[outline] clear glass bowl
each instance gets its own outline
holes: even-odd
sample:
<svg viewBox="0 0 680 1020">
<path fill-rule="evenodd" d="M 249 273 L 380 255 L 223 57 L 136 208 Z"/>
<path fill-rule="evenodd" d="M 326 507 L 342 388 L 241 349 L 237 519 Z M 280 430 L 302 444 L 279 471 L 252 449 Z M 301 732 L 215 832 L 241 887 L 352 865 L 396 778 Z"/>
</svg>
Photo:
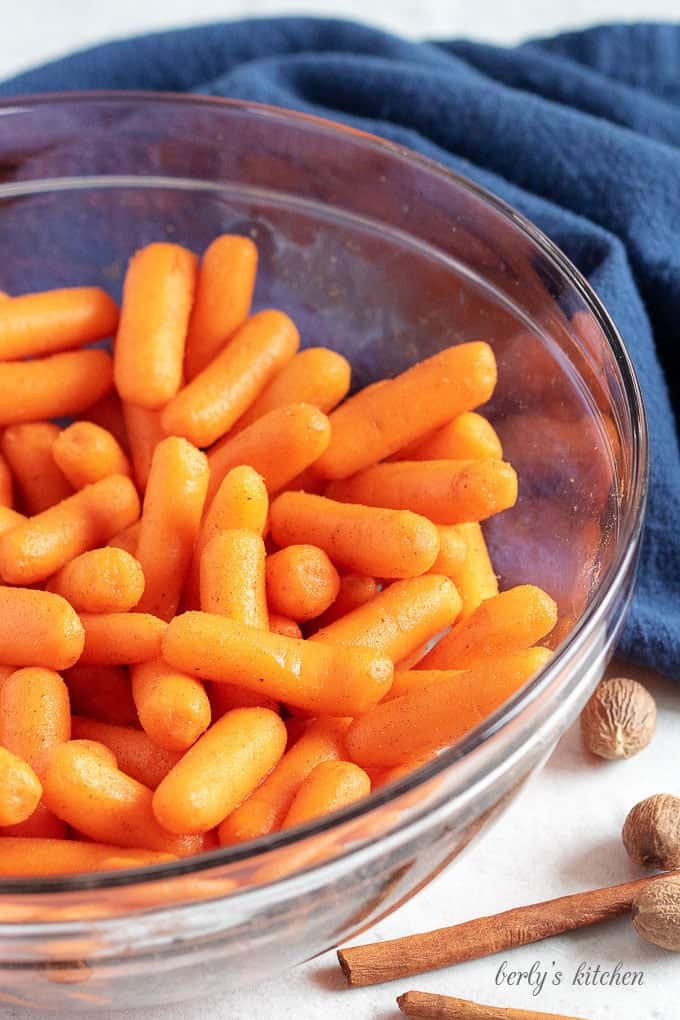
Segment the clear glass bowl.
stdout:
<svg viewBox="0 0 680 1020">
<path fill-rule="evenodd" d="M 118 298 L 127 257 L 150 240 L 173 239 L 200 251 L 223 230 L 251 234 L 262 257 L 255 304 L 279 306 L 295 316 L 305 344 L 329 344 L 352 358 L 356 386 L 395 372 L 447 345 L 478 337 L 492 342 L 499 364 L 499 388 L 487 410 L 521 479 L 518 506 L 491 521 L 486 532 L 503 586 L 532 580 L 552 593 L 561 607 L 553 660 L 546 669 L 489 720 L 430 764 L 357 805 L 300 829 L 149 870 L 53 879 L 0 881 L 0 1003 L 55 1013 L 166 1003 L 262 979 L 335 945 L 392 910 L 440 871 L 504 808 L 569 725 L 600 677 L 619 632 L 633 583 L 645 500 L 647 453 L 644 410 L 634 371 L 616 328 L 591 289 L 560 251 L 520 215 L 473 184 L 412 152 L 338 125 L 272 108 L 205 98 L 118 94 L 34 98 L 0 103 L 0 287 L 10 292 L 104 281 Z"/>
</svg>

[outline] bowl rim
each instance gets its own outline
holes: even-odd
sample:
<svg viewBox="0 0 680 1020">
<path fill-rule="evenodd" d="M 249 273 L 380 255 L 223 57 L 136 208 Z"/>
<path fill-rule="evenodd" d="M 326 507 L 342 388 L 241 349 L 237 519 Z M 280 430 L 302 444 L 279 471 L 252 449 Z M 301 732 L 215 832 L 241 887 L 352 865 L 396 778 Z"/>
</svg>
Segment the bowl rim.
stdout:
<svg viewBox="0 0 680 1020">
<path fill-rule="evenodd" d="M 288 123 L 301 124 L 328 134 L 350 136 L 354 142 L 415 166 L 472 194 L 511 223 L 531 241 L 575 290 L 589 309 L 614 355 L 630 418 L 632 438 L 630 487 L 619 520 L 620 529 L 612 561 L 603 574 L 588 606 L 548 663 L 514 695 L 484 721 L 429 762 L 360 801 L 311 822 L 233 846 L 223 847 L 176 861 L 120 871 L 0 879 L 0 895 L 43 894 L 98 890 L 171 879 L 249 860 L 328 831 L 363 816 L 411 792 L 466 759 L 515 720 L 552 685 L 564 664 L 585 645 L 601 617 L 605 600 L 619 588 L 637 554 L 646 505 L 649 475 L 648 427 L 642 393 L 632 360 L 614 321 L 588 281 L 554 242 L 513 206 L 464 175 L 408 147 L 338 121 L 283 107 L 238 99 L 155 91 L 94 90 L 19 95 L 0 99 L 0 115 L 29 113 L 37 108 L 54 104 L 80 106 L 91 103 L 162 104 L 224 108 Z M 26 179 L 26 193 L 38 186 L 63 181 L 64 177 Z M 235 889 L 220 899 L 253 892 L 274 882 Z M 305 869 L 295 870 L 275 882 L 293 879 L 304 870 L 319 870 L 330 862 L 322 861 Z M 353 854 L 363 843 L 339 852 L 331 861 Z M 16 181 L 0 186 L 0 201 L 9 187 L 16 198 Z M 219 187 L 220 180 L 207 182 Z"/>
</svg>

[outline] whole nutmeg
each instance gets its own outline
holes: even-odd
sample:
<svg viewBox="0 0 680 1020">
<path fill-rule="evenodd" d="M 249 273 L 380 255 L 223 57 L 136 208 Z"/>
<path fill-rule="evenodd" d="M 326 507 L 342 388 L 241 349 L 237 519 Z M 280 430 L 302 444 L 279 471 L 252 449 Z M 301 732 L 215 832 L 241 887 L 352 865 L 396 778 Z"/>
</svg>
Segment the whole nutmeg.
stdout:
<svg viewBox="0 0 680 1020">
<path fill-rule="evenodd" d="M 631 810 L 624 824 L 622 835 L 624 845 L 631 859 L 636 863 L 663 870 L 672 870 L 680 867 L 680 798 L 669 794 L 659 794 L 642 801 Z"/>
<path fill-rule="evenodd" d="M 600 757 L 612 760 L 632 757 L 646 747 L 654 736 L 656 721 L 656 704 L 653 697 L 643 685 L 629 678 L 611 678 L 601 682 L 581 714 L 581 726 L 584 742 L 589 750 Z"/>
<path fill-rule="evenodd" d="M 638 933 L 646 940 L 662 948 L 674 951 L 680 951 L 680 876 L 669 876 L 651 884 L 641 891 L 634 900 L 632 916 L 633 924 Z"/>
</svg>

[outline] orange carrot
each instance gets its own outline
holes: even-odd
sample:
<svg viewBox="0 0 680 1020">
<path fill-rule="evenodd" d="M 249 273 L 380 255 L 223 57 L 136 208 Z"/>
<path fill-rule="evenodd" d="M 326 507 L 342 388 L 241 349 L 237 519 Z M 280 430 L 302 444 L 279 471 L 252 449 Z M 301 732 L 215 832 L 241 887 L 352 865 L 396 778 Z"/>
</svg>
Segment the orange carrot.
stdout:
<svg viewBox="0 0 680 1020">
<path fill-rule="evenodd" d="M 476 522 L 457 525 L 455 529 L 466 545 L 465 557 L 458 569 L 452 569 L 450 575 L 459 590 L 463 603 L 461 619 L 465 619 L 486 599 L 498 594 L 498 581 L 491 562 L 481 526 Z"/>
<path fill-rule="evenodd" d="M 339 575 L 326 553 L 315 545 L 300 545 L 289 546 L 269 556 L 266 563 L 266 579 L 267 603 L 274 612 L 298 621 L 307 621 L 319 616 L 333 603 L 338 594 L 340 583 Z"/>
<path fill-rule="evenodd" d="M 279 827 L 288 811 L 299 788 L 317 765 L 323 761 L 340 759 L 343 755 L 343 737 L 351 720 L 339 718 L 325 718 L 312 723 L 285 754 L 269 776 L 238 808 L 221 823 L 219 830 L 220 845 L 229 845 L 266 835 Z"/>
<path fill-rule="evenodd" d="M 256 707 L 267 708 L 278 713 L 279 707 L 278 702 L 258 692 L 254 691 L 228 683 L 210 683 L 208 692 L 212 710 L 212 717 L 214 722 L 228 712 L 236 708 Z"/>
<path fill-rule="evenodd" d="M 0 573 L 5 581 L 14 584 L 30 584 L 44 580 L 75 557 L 88 550 L 105 544 L 108 539 L 133 522 L 139 516 L 139 500 L 133 484 L 128 477 L 114 475 L 86 487 L 55 506 L 44 511 L 0 537 Z"/>
<path fill-rule="evenodd" d="M 9 426 L 2 437 L 2 450 L 12 470 L 23 505 L 29 514 L 37 514 L 72 495 L 73 489 L 57 466 L 52 455 L 53 445 L 60 433 L 59 426 L 46 422 L 36 422 Z"/>
<path fill-rule="evenodd" d="M 462 675 L 466 670 L 442 669 L 407 669 L 395 669 L 393 685 L 384 700 L 390 700 L 424 688 L 429 684 L 442 680 L 449 679 L 457 675 Z"/>
<path fill-rule="evenodd" d="M 129 444 L 123 412 L 122 403 L 116 391 L 111 391 L 84 411 L 81 415 L 83 419 L 99 426 L 112 434 L 124 452 L 129 453 Z"/>
<path fill-rule="evenodd" d="M 134 524 L 128 526 L 108 540 L 107 546 L 124 550 L 134 557 L 136 553 L 138 543 L 141 520 L 137 520 Z"/>
<path fill-rule="evenodd" d="M 113 751 L 103 743 L 89 738 L 72 738 L 71 741 L 72 746 L 76 746 L 88 753 L 93 755 L 107 765 L 115 768 L 119 765 L 117 758 Z"/>
<path fill-rule="evenodd" d="M 74 488 L 78 489 L 114 474 L 131 475 L 130 465 L 125 454 L 112 434 L 99 426 L 87 421 L 80 421 L 72 424 L 57 436 L 52 448 L 53 457 L 62 473 Z"/>
<path fill-rule="evenodd" d="M 442 459 L 463 460 L 501 459 L 503 455 L 501 442 L 496 432 L 486 418 L 474 412 L 465 412 L 428 436 L 403 450 L 399 459 L 404 460 L 438 460 Z"/>
<path fill-rule="evenodd" d="M 347 502 L 396 509 L 409 509 L 427 516 L 437 524 L 446 525 L 482 520 L 514 505 L 517 498 L 517 476 L 511 465 L 499 460 L 467 461 L 401 461 L 375 465 L 346 480 L 332 483 L 326 491 L 329 498 Z"/>
<path fill-rule="evenodd" d="M 27 518 L 22 514 L 6 506 L 0 505 L 0 535 L 11 530 L 21 523 L 25 522 Z"/>
<path fill-rule="evenodd" d="M 455 526 L 441 525 L 438 528 L 440 543 L 440 550 L 437 558 L 432 568 L 432 572 L 442 574 L 446 576 L 452 576 L 462 568 L 467 552 L 466 544 Z"/>
<path fill-rule="evenodd" d="M 0 364 L 0 426 L 79 414 L 110 391 L 113 380 L 112 358 L 105 350 L 88 350 L 59 353 L 45 358 Z"/>
<path fill-rule="evenodd" d="M 271 411 L 291 404 L 304 403 L 316 407 L 325 414 L 334 409 L 346 395 L 350 385 L 351 367 L 346 358 L 330 349 L 319 347 L 306 349 L 297 354 L 274 378 L 237 423 L 236 430 L 240 431 Z"/>
<path fill-rule="evenodd" d="M 0 839 L 9 837 L 24 838 L 39 838 L 63 840 L 67 837 L 67 828 L 64 822 L 53 814 L 47 807 L 41 799 L 30 817 L 21 822 L 3 827 L 0 831 Z"/>
<path fill-rule="evenodd" d="M 197 261 L 193 253 L 175 244 L 156 243 L 139 250 L 130 261 L 125 279 L 120 322 L 115 344 L 115 379 L 118 392 L 124 402 L 152 409 L 161 407 L 175 396 L 181 385 L 186 335 L 195 286 Z"/>
<path fill-rule="evenodd" d="M 47 590 L 57 593 L 69 601 L 77 612 L 100 613 L 127 612 L 139 602 L 144 589 L 144 576 L 139 562 L 122 548 L 104 547 L 84 553 L 69 562 L 48 581 Z"/>
<path fill-rule="evenodd" d="M 5 748 L 0 745 L 0 826 L 19 824 L 29 818 L 35 810 L 42 795 L 42 789 L 39 779 L 30 765 Z"/>
<path fill-rule="evenodd" d="M 0 360 L 9 361 L 30 357 L 36 357 L 76 348 L 112 335 L 118 323 L 118 309 L 114 301 L 99 287 L 75 287 L 21 295 L 4 301 L 0 313 Z"/>
<path fill-rule="evenodd" d="M 331 415 L 332 439 L 327 451 L 321 456 L 316 467 L 321 476 L 331 479 L 345 478 L 386 457 L 465 411 L 470 410 L 489 399 L 496 384 L 496 362 L 491 348 L 484 342 L 472 342 L 449 348 L 418 364 L 394 379 L 356 394 Z"/>
<path fill-rule="evenodd" d="M 129 442 L 135 480 L 138 487 L 141 491 L 145 490 L 148 480 L 153 454 L 159 442 L 166 436 L 160 421 L 161 411 L 124 403 L 123 408 L 123 414 Z"/>
<path fill-rule="evenodd" d="M 549 660 L 551 653 L 542 647 L 497 657 L 468 671 L 426 685 L 405 695 L 383 703 L 353 722 L 346 735 L 346 746 L 350 759 L 363 766 L 393 766 L 452 743 L 482 722 L 508 699 Z"/>
<path fill-rule="evenodd" d="M 192 553 L 200 525 L 208 482 L 208 468 L 206 456 L 183 439 L 172 436 L 162 441 L 155 449 L 144 501 L 136 556 L 142 567 L 145 578 L 145 591 L 138 607 L 140 611 L 153 613 L 163 619 L 169 620 L 176 611 L 191 561 Z"/>
<path fill-rule="evenodd" d="M 134 666 L 131 671 L 133 696 L 142 728 L 154 743 L 168 751 L 183 751 L 192 745 L 209 726 L 211 718 L 211 707 L 203 685 L 199 680 L 169 668 L 160 658 Z"/>
<path fill-rule="evenodd" d="M 452 582 L 443 576 L 428 574 L 418 578 L 395 582 L 371 600 L 316 633 L 311 641 L 345 647 L 362 646 L 388 656 L 397 662 L 454 622 L 460 611 L 461 600 Z"/>
<path fill-rule="evenodd" d="M 557 621 L 557 607 L 553 599 L 540 588 L 530 585 L 520 585 L 488 599 L 464 620 L 455 626 L 451 632 L 443 637 L 419 664 L 421 669 L 463 669 L 472 667 L 480 660 L 493 655 L 527 648 L 544 638 L 553 628 Z"/>
<path fill-rule="evenodd" d="M 295 404 L 269 412 L 235 436 L 228 435 L 208 453 L 211 477 L 207 500 L 209 505 L 225 475 L 238 465 L 247 464 L 261 474 L 270 493 L 278 491 L 318 458 L 330 441 L 330 427 L 328 418 L 319 410 L 307 404 Z"/>
<path fill-rule="evenodd" d="M 319 628 L 325 627 L 372 599 L 380 592 L 380 586 L 374 578 L 358 574 L 346 574 L 341 577 L 338 595 L 333 603 L 317 622 Z"/>
<path fill-rule="evenodd" d="M 182 758 L 160 784 L 153 797 L 153 812 L 163 828 L 175 833 L 204 833 L 217 825 L 255 790 L 272 770 L 284 753 L 287 736 L 286 728 L 279 716 L 266 708 L 242 708 L 228 713 L 215 723 Z"/>
<path fill-rule="evenodd" d="M 117 846 L 72 840 L 44 838 L 6 838 L 0 838 L 0 874 L 4 877 L 23 877 L 74 874 L 113 869 L 115 861 L 121 857 L 121 849 Z M 176 859 L 175 855 L 147 850 L 126 848 L 123 867 L 145 867 L 153 864 L 169 862 Z"/>
<path fill-rule="evenodd" d="M 36 590 L 0 586 L 0 662 L 9 662 L 18 666 L 31 664 L 49 669 L 65 669 L 74 664 L 82 652 L 84 640 L 83 628 L 74 610 L 64 599 L 55 594 Z"/>
<path fill-rule="evenodd" d="M 98 666 L 78 665 L 65 672 L 64 679 L 67 685 L 73 712 L 100 721 L 123 726 L 137 725 L 137 713 L 131 690 L 131 682 L 126 670 L 119 666 Z M 92 735 L 92 739 L 100 740 L 100 736 Z M 86 736 L 81 733 L 76 736 Z"/>
<path fill-rule="evenodd" d="M 13 477 L 9 465 L 0 451 L 0 507 L 6 507 L 11 508 L 13 505 Z"/>
<path fill-rule="evenodd" d="M 248 320 L 237 332 L 229 343 L 165 408 L 161 417 L 162 426 L 168 434 L 182 435 L 198 446 L 208 446 L 224 435 L 230 429 L 272 378 L 294 355 L 299 345 L 299 335 L 293 322 L 282 312 L 267 310 L 259 313 Z"/>
<path fill-rule="evenodd" d="M 155 789 L 180 758 L 180 754 L 166 750 L 153 743 L 144 731 L 123 725 L 118 725 L 73 715 L 72 730 L 74 738 L 96 741 L 110 749 L 121 771 L 142 783 L 151 789 Z"/>
<path fill-rule="evenodd" d="M 270 521 L 272 538 L 280 546 L 303 543 L 312 543 L 322 548 L 336 565 L 358 573 L 387 578 L 403 578 L 420 575 L 431 569 L 439 551 L 439 537 L 435 525 L 421 516 L 410 512 L 340 503 L 324 497 L 298 492 L 287 492 L 279 496 L 271 506 Z"/>
<path fill-rule="evenodd" d="M 282 828 L 300 825 L 333 811 L 338 810 L 370 794 L 371 790 L 371 780 L 364 770 L 351 762 L 341 761 L 324 761 L 316 766 L 300 787 L 282 823 Z"/>
<path fill-rule="evenodd" d="M 251 531 L 243 529 L 229 529 L 214 535 L 203 550 L 200 567 L 200 608 L 207 612 L 226 616 L 238 622 L 256 628 L 268 629 L 267 599 L 265 592 L 265 547 L 262 538 Z"/>
<path fill-rule="evenodd" d="M 79 661 L 80 665 L 94 665 L 98 666 L 125 665 L 148 661 L 160 657 L 166 625 L 164 621 L 150 614 L 139 612 L 132 613 L 90 614 L 81 614 L 80 618 L 85 634 L 84 648 Z"/>
<path fill-rule="evenodd" d="M 408 775 L 415 770 L 426 764 L 436 756 L 436 751 L 430 754 L 412 759 L 402 764 L 388 768 L 367 768 L 367 773 L 370 777 L 373 790 L 379 789 Z"/>
<path fill-rule="evenodd" d="M 56 747 L 71 738 L 71 714 L 67 687 L 59 674 L 48 669 L 32 667 L 20 669 L 4 680 L 0 689 L 0 746 L 5 747 L 30 765 L 39 777 L 43 777 L 50 758 Z"/>
<path fill-rule="evenodd" d="M 272 633 L 294 638 L 302 638 L 302 632 L 296 621 L 287 618 L 280 615 L 269 613 L 269 629 Z"/>
<path fill-rule="evenodd" d="M 170 622 L 163 646 L 163 656 L 169 664 L 192 675 L 220 682 L 231 682 L 317 714 L 354 715 L 366 711 L 384 695 L 392 682 L 392 664 L 389 659 L 367 649 L 355 648 L 337 648 L 281 636 L 250 628 L 226 618 L 206 613 L 188 612 Z"/>
</svg>

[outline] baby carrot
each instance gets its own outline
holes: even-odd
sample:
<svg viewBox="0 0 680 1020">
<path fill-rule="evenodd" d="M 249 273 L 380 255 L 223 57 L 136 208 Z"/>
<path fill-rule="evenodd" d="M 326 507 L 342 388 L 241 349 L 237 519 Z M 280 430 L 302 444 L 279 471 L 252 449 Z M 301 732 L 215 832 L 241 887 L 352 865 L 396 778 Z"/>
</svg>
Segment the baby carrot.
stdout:
<svg viewBox="0 0 680 1020">
<path fill-rule="evenodd" d="M 267 597 L 265 591 L 265 546 L 262 538 L 253 532 L 243 529 L 227 529 L 214 535 L 202 551 L 200 567 L 200 608 L 207 612 L 225 616 L 254 628 L 268 629 Z"/>
<path fill-rule="evenodd" d="M 270 517 L 271 535 L 279 547 L 302 543 L 312 543 L 322 548 L 336 565 L 357 573 L 386 578 L 405 578 L 419 575 L 431 569 L 439 551 L 439 536 L 435 525 L 423 517 L 408 511 L 391 510 L 339 502 L 323 497 L 300 492 L 285 492 L 272 503 Z"/>
<path fill-rule="evenodd" d="M 131 470 L 127 457 L 112 434 L 94 423 L 78 420 L 57 435 L 52 448 L 53 457 L 60 470 L 74 488 L 78 489 L 109 476 L 117 474 L 130 476 Z"/>
<path fill-rule="evenodd" d="M 229 343 L 164 409 L 161 419 L 163 427 L 168 434 L 182 435 L 198 446 L 208 446 L 226 433 L 250 405 L 276 373 L 292 358 L 299 346 L 299 335 L 293 322 L 284 313 L 273 310 L 265 310 L 252 317 L 238 330 Z"/>
<path fill-rule="evenodd" d="M 5 458 L 0 451 L 0 507 L 12 507 L 13 503 L 13 479 L 11 471 Z"/>
<path fill-rule="evenodd" d="M 78 665 L 65 672 L 64 679 L 67 685 L 73 712 L 96 720 L 124 726 L 137 725 L 137 713 L 131 690 L 131 682 L 126 670 L 119 666 L 98 666 Z M 91 738 L 99 740 L 98 735 Z"/>
<path fill-rule="evenodd" d="M 75 287 L 21 295 L 3 302 L 0 314 L 0 360 L 9 361 L 30 357 L 37 357 L 71 349 L 108 337 L 114 333 L 118 322 L 118 309 L 114 301 L 99 287 Z"/>
<path fill-rule="evenodd" d="M 159 442 L 166 437 L 160 421 L 161 411 L 124 403 L 123 408 L 123 414 L 129 443 L 135 481 L 139 489 L 143 492 L 147 485 L 153 454 Z"/>
<path fill-rule="evenodd" d="M 423 688 L 429 684 L 442 680 L 449 679 L 466 671 L 465 670 L 443 669 L 407 669 L 395 669 L 393 685 L 384 700 L 390 700 Z"/>
<path fill-rule="evenodd" d="M 77 612 L 94 613 L 128 612 L 139 602 L 144 589 L 144 576 L 139 562 L 122 548 L 104 547 L 81 554 L 64 566 L 48 581 L 47 589 L 65 597 Z"/>
<path fill-rule="evenodd" d="M 53 446 L 60 433 L 59 426 L 46 422 L 33 422 L 11 426 L 6 429 L 2 438 L 2 450 L 11 469 L 25 509 L 30 514 L 36 514 L 60 502 L 72 494 L 73 490 L 53 459 Z"/>
<path fill-rule="evenodd" d="M 324 718 L 311 724 L 284 755 L 271 773 L 255 791 L 221 823 L 219 830 L 220 845 L 229 845 L 266 835 L 279 827 L 302 784 L 318 764 L 324 761 L 341 759 L 344 753 L 343 738 L 351 720 L 340 718 Z"/>
<path fill-rule="evenodd" d="M 85 420 L 97 425 L 110 433 L 125 452 L 129 452 L 129 443 L 124 419 L 122 403 L 116 391 L 111 391 L 84 411 L 81 417 Z"/>
<path fill-rule="evenodd" d="M 180 758 L 179 753 L 166 750 L 153 743 L 144 731 L 125 725 L 119 725 L 74 715 L 72 721 L 72 734 L 75 739 L 95 741 L 107 747 L 115 757 L 119 770 L 154 790 Z"/>
<path fill-rule="evenodd" d="M 400 460 L 438 460 L 443 459 L 462 460 L 502 459 L 503 454 L 501 442 L 496 432 L 486 418 L 476 412 L 464 412 L 425 438 L 416 442 L 401 452 Z"/>
<path fill-rule="evenodd" d="M 305 823 L 333 811 L 338 810 L 370 794 L 371 790 L 371 780 L 364 770 L 351 762 L 331 760 L 319 763 L 302 784 L 284 818 L 281 827 L 286 828 Z"/>
<path fill-rule="evenodd" d="M 213 722 L 235 708 L 256 707 L 267 708 L 278 713 L 279 709 L 278 702 L 258 692 L 254 691 L 228 683 L 210 683 L 209 688 L 209 696 L 212 709 Z"/>
<path fill-rule="evenodd" d="M 46 804 L 55 814 L 89 839 L 112 844 L 118 847 L 139 847 L 184 856 L 200 851 L 203 841 L 190 836 L 173 835 L 161 828 L 154 816 L 152 808 L 153 793 L 149 788 L 107 763 L 77 742 L 63 743 L 53 751 L 43 779 L 43 795 Z"/>
<path fill-rule="evenodd" d="M 455 626 L 451 632 L 443 637 L 418 665 L 423 669 L 463 669 L 473 667 L 477 661 L 493 655 L 528 648 L 546 636 L 557 623 L 557 607 L 553 599 L 541 589 L 532 585 L 519 585 L 488 599 L 464 620 Z"/>
<path fill-rule="evenodd" d="M 182 758 L 160 784 L 153 797 L 153 811 L 163 828 L 175 833 L 204 833 L 217 825 L 253 792 L 273 769 L 284 753 L 287 737 L 285 725 L 276 713 L 263 708 L 242 708 L 228 713 L 215 723 Z"/>
<path fill-rule="evenodd" d="M 455 526 L 449 525 L 439 525 L 438 529 L 440 544 L 439 554 L 432 568 L 432 572 L 442 574 L 446 576 L 451 576 L 462 568 L 467 552 L 466 544 Z"/>
<path fill-rule="evenodd" d="M 17 670 L 3 682 L 0 688 L 0 744 L 28 763 L 42 779 L 50 757 L 57 746 L 70 739 L 71 731 L 71 714 L 67 687 L 59 674 L 49 669 L 30 667 Z"/>
<path fill-rule="evenodd" d="M 304 350 L 295 355 L 292 359 L 274 378 L 237 423 L 236 430 L 241 430 L 274 409 L 297 403 L 307 403 L 326 413 L 334 409 L 347 394 L 350 385 L 351 367 L 346 358 L 330 349 L 319 347 Z"/>
<path fill-rule="evenodd" d="M 545 665 L 551 654 L 546 648 L 533 648 L 492 659 L 469 670 L 426 685 L 405 695 L 383 703 L 353 722 L 346 735 L 346 746 L 350 758 L 362 766 L 393 766 L 452 743 L 483 721 L 519 689 L 531 676 Z"/>
<path fill-rule="evenodd" d="M 512 466 L 500 460 L 460 461 L 437 460 L 433 461 L 400 461 L 375 465 L 346 480 L 332 483 L 326 490 L 328 497 L 342 501 L 395 509 L 408 509 L 427 516 L 436 524 L 447 525 L 483 520 L 514 505 L 517 498 L 517 476 Z"/>
<path fill-rule="evenodd" d="M 282 488 L 319 457 L 330 441 L 330 427 L 328 418 L 319 410 L 307 404 L 294 404 L 271 411 L 235 436 L 228 435 L 208 453 L 211 476 L 207 502 L 210 503 L 226 474 L 238 465 L 247 464 L 262 475 L 269 493 L 273 493 Z"/>
<path fill-rule="evenodd" d="M 386 457 L 445 423 L 462 412 L 470 410 L 489 399 L 496 384 L 496 362 L 491 348 L 484 342 L 471 342 L 448 348 L 414 366 L 394 379 L 359 392 L 331 414 L 332 439 L 327 451 L 320 457 L 316 468 L 323 477 L 331 479 L 345 478 Z"/>
<path fill-rule="evenodd" d="M 148 661 L 160 657 L 166 625 L 164 621 L 150 614 L 140 612 L 121 613 L 81 614 L 81 621 L 85 634 L 84 648 L 79 661 L 80 665 L 94 665 L 98 666 L 125 665 Z"/>
<path fill-rule="evenodd" d="M 219 352 L 236 330 L 240 328 L 249 315 L 257 267 L 257 247 L 248 237 L 224 234 L 218 237 L 209 245 L 203 255 L 198 276 L 196 296 L 189 324 L 186 347 L 185 367 L 187 379 L 193 379 Z"/>
<path fill-rule="evenodd" d="M 377 652 L 388 656 L 395 662 L 399 661 L 447 627 L 451 625 L 460 612 L 461 600 L 453 584 L 448 578 L 428 573 L 422 577 L 395 582 L 368 602 L 315 633 L 310 641 L 345 647 L 357 646 L 370 648 Z"/>
<path fill-rule="evenodd" d="M 154 743 L 168 751 L 183 751 L 192 745 L 209 726 L 211 718 L 210 703 L 202 682 L 192 677 L 169 668 L 160 658 L 133 666 L 131 672 L 133 696 L 142 728 Z"/>
<path fill-rule="evenodd" d="M 45 358 L 0 364 L 0 426 L 75 415 L 85 410 L 111 390 L 113 372 L 111 356 L 105 351 L 88 349 L 57 354 Z"/>
<path fill-rule="evenodd" d="M 89 738 L 71 738 L 71 744 L 93 755 L 107 765 L 116 768 L 118 764 L 117 758 L 113 751 L 103 743 Z"/>
<path fill-rule="evenodd" d="M 206 613 L 188 612 L 171 621 L 163 645 L 163 656 L 169 664 L 192 675 L 220 682 L 231 682 L 317 714 L 354 715 L 366 711 L 386 693 L 392 681 L 392 663 L 386 657 L 362 648 L 339 648 L 289 638 L 244 626 L 224 617 Z"/>
<path fill-rule="evenodd" d="M 466 548 L 465 557 L 459 567 L 451 570 L 450 576 L 456 585 L 463 601 L 461 620 L 469 616 L 485 599 L 498 595 L 498 580 L 493 568 L 481 526 L 476 522 L 455 525 L 458 534 L 464 541 Z"/>
<path fill-rule="evenodd" d="M 341 577 L 338 594 L 334 602 L 316 623 L 319 628 L 325 627 L 339 619 L 370 600 L 380 592 L 380 586 L 375 578 L 357 574 L 346 574 Z"/>
<path fill-rule="evenodd" d="M 339 591 L 340 581 L 338 573 L 326 553 L 316 546 L 299 544 L 289 546 L 269 556 L 266 563 L 266 579 L 267 603 L 274 612 L 301 622 L 307 621 L 319 616 L 333 603 Z"/>
<path fill-rule="evenodd" d="M 83 628 L 75 611 L 65 600 L 56 594 L 30 589 L 0 586 L 0 662 L 8 662 L 17 665 L 31 665 L 60 670 L 74 665 L 82 652 L 84 641 Z"/>
<path fill-rule="evenodd" d="M 64 840 L 67 834 L 67 828 L 64 822 L 58 818 L 49 810 L 41 799 L 31 815 L 23 821 L 15 824 L 5 826 L 0 829 L 0 840 L 7 837 L 28 838 L 40 838 Z"/>
<path fill-rule="evenodd" d="M 33 814 L 42 796 L 42 789 L 39 779 L 30 765 L 4 747 L 0 746 L 0 826 L 8 826 L 23 822 Z"/>
<path fill-rule="evenodd" d="M 27 518 L 22 514 L 14 510 L 7 506 L 0 505 L 0 535 L 15 528 L 19 524 L 25 522 Z"/>
<path fill-rule="evenodd" d="M 117 548 L 125 551 L 134 557 L 137 549 L 141 521 L 139 520 L 121 531 L 108 540 L 107 547 Z"/>
<path fill-rule="evenodd" d="M 143 505 L 140 531 L 136 554 L 145 575 L 145 592 L 138 606 L 140 611 L 153 613 L 163 619 L 169 619 L 175 614 L 190 565 L 194 545 L 199 529 L 208 483 L 208 468 L 206 456 L 182 438 L 171 436 L 158 444 L 154 453 Z"/>
<path fill-rule="evenodd" d="M 0 873 L 3 877 L 46 876 L 110 870 L 114 861 L 122 855 L 119 846 L 72 840 L 44 838 L 22 838 L 0 837 Z M 176 855 L 142 849 L 125 849 L 125 867 L 135 866 L 140 867 L 172 861 Z"/>
<path fill-rule="evenodd" d="M 152 409 L 161 407 L 174 397 L 181 385 L 186 335 L 195 286 L 197 260 L 193 253 L 175 244 L 154 243 L 138 251 L 129 262 L 124 285 L 120 322 L 116 338 L 114 367 L 116 387 L 123 401 Z"/>
<path fill-rule="evenodd" d="M 269 630 L 273 633 L 294 638 L 302 638 L 302 632 L 297 622 L 288 618 L 275 614 L 269 613 Z"/>
</svg>

